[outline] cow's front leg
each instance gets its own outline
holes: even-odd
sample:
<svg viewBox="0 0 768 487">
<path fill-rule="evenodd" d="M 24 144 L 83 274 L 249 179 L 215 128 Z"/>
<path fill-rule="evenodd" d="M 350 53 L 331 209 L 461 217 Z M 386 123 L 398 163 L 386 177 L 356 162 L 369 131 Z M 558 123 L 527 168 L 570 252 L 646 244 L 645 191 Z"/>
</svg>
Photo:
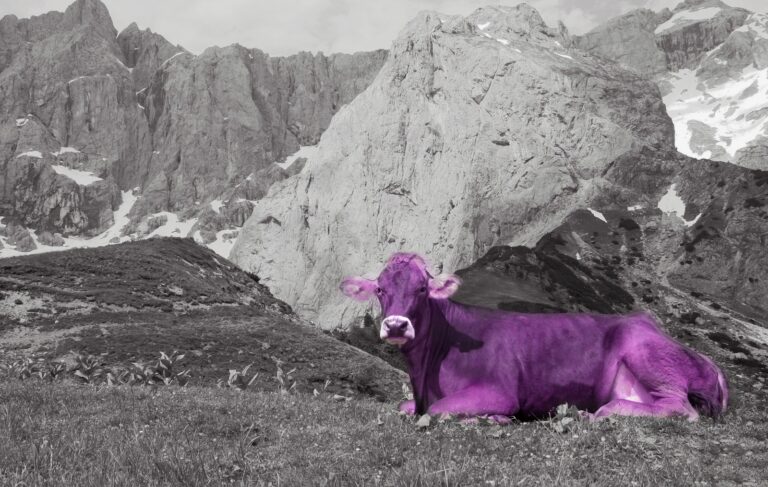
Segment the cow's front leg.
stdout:
<svg viewBox="0 0 768 487">
<path fill-rule="evenodd" d="M 411 416 L 416 414 L 416 405 L 414 400 L 407 400 L 400 403 L 399 406 L 399 411 L 408 415 Z"/>
<path fill-rule="evenodd" d="M 433 403 L 427 410 L 430 415 L 448 414 L 465 417 L 498 415 L 507 417 L 516 414 L 518 410 L 518 402 L 514 394 L 505 393 L 494 387 L 488 386 L 473 386 L 445 397 Z"/>
</svg>

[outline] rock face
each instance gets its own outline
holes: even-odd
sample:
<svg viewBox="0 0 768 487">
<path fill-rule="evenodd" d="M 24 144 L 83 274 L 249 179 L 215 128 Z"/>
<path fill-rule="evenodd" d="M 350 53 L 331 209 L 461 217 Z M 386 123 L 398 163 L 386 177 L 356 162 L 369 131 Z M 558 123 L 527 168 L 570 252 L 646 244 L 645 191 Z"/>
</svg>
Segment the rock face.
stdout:
<svg viewBox="0 0 768 487">
<path fill-rule="evenodd" d="M 370 88 L 339 112 L 321 139 L 317 156 L 296 176 L 272 186 L 267 197 L 258 202 L 230 257 L 238 264 L 257 273 L 276 294 L 323 327 L 334 327 L 361 312 L 343 300 L 335 288 L 344 274 L 375 271 L 391 252 L 405 248 L 425 254 L 436 268 L 455 269 L 469 264 L 492 246 L 507 242 L 534 243 L 575 208 L 584 207 L 609 193 L 603 175 L 619 157 L 644 151 L 667 151 L 673 148 L 673 131 L 654 83 L 630 72 L 568 48 L 571 40 L 563 29 L 549 29 L 532 7 L 524 6 L 482 8 L 466 18 L 424 13 L 411 22 L 395 42 L 388 60 Z"/>
<path fill-rule="evenodd" d="M 288 58 L 272 58 L 257 50 L 249 50 L 239 46 L 211 48 L 198 57 L 184 53 L 168 61 L 159 68 L 146 91 L 139 94 L 139 102 L 144 106 L 154 149 L 144 182 L 144 197 L 140 204 L 143 214 L 165 211 L 179 212 L 187 218 L 201 205 L 211 201 L 233 188 L 244 185 L 244 199 L 257 200 L 272 183 L 288 175 L 273 163 L 297 151 L 301 145 L 315 145 L 335 112 L 367 85 L 386 56 L 386 52 L 325 56 L 304 54 Z M 213 159 L 221 164 L 209 164 Z"/>
<path fill-rule="evenodd" d="M 272 58 L 262 52 L 235 46 L 208 49 L 198 58 L 156 34 L 132 24 L 118 35 L 107 10 L 99 0 L 78 0 L 63 13 L 54 12 L 23 21 L 9 15 L 0 20 L 0 216 L 35 230 L 68 235 L 93 236 L 112 229 L 126 193 L 137 189 L 138 202 L 127 210 L 132 223 L 124 228 L 128 233 L 160 213 L 173 213 L 163 232 L 183 236 L 214 231 L 234 230 L 249 216 L 253 200 L 260 199 L 272 183 L 289 175 L 276 164 L 304 146 L 315 144 L 337 111 L 367 87 L 387 57 L 386 51 L 348 55 L 301 54 L 285 58 Z"/>
<path fill-rule="evenodd" d="M 645 9 L 638 9 L 630 12 L 625 15 L 612 19 L 584 35 L 574 37 L 574 45 L 583 50 L 617 62 L 626 68 L 652 76 L 666 73 L 668 69 L 666 53 L 657 44 L 655 29 L 670 18 L 673 14 L 667 9 L 658 13 Z"/>
<path fill-rule="evenodd" d="M 767 169 L 768 161 L 762 156 L 768 152 L 766 126 L 768 119 L 768 85 L 765 80 L 768 69 L 768 16 L 730 7 L 718 0 L 686 0 L 670 12 L 666 10 L 656 14 L 647 10 L 636 10 L 606 23 L 574 41 L 578 47 L 652 77 L 659 83 L 669 114 L 675 123 L 676 147 L 683 153 L 692 157 L 732 162 L 749 168 Z"/>
<path fill-rule="evenodd" d="M 187 53 L 181 46 L 174 46 L 163 37 L 154 33 L 150 29 L 141 30 L 136 23 L 132 23 L 118 35 L 117 40 L 127 67 L 132 70 L 134 85 L 142 89 L 146 88 L 155 72 L 163 63 L 179 53 Z"/>
<path fill-rule="evenodd" d="M 740 8 L 732 8 L 718 0 L 687 0 L 677 5 L 673 11 L 665 9 L 657 13 L 647 9 L 638 9 L 608 21 L 582 36 L 574 37 L 574 45 L 589 52 L 618 62 L 625 67 L 650 76 L 655 76 L 684 68 L 695 69 L 704 54 L 723 43 L 731 33 L 742 25 L 751 12 Z"/>
<path fill-rule="evenodd" d="M 116 56 L 119 52 L 114 44 L 116 34 L 104 5 L 95 0 L 80 0 L 69 7 L 64 14 L 49 14 L 25 22 L 8 16 L 1 21 L 3 37 L 7 39 L 4 67 L 0 75 L 0 215 L 43 230 L 55 230 L 65 234 L 89 234 L 98 232 L 111 223 L 111 212 L 121 199 L 110 166 L 119 159 L 122 148 L 137 144 L 141 134 L 139 119 L 133 106 L 121 101 L 135 97 L 127 70 Z M 53 171 L 52 165 L 67 166 L 74 163 L 100 175 L 104 181 L 91 187 L 81 186 Z"/>
<path fill-rule="evenodd" d="M 657 44 L 666 54 L 668 70 L 674 71 L 684 68 L 696 68 L 702 56 L 725 41 L 732 32 L 742 25 L 751 12 L 744 9 L 730 7 L 718 0 L 687 0 L 676 7 L 671 18 L 657 27 L 654 32 L 657 36 Z"/>
</svg>

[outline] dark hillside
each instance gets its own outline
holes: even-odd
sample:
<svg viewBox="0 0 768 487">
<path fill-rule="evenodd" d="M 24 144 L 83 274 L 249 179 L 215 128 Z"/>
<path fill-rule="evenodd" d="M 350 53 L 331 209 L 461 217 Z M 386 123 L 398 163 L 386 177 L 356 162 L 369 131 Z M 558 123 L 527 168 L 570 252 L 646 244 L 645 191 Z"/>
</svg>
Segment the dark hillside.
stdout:
<svg viewBox="0 0 768 487">
<path fill-rule="evenodd" d="M 385 363 L 326 335 L 299 319 L 286 304 L 274 298 L 256 277 L 240 270 L 228 261 L 189 239 L 166 238 L 115 245 L 96 249 L 77 250 L 0 260 L 0 362 L 30 356 L 71 362 L 77 354 L 97 356 L 104 366 L 154 360 L 163 352 L 178 351 L 186 355 L 179 367 L 191 370 L 193 385 L 212 385 L 228 378 L 229 370 L 241 370 L 251 363 L 250 375 L 259 373 L 253 387 L 270 390 L 294 385 L 300 391 L 324 390 L 350 397 L 361 395 L 393 400 L 402 395 L 402 374 Z"/>
</svg>

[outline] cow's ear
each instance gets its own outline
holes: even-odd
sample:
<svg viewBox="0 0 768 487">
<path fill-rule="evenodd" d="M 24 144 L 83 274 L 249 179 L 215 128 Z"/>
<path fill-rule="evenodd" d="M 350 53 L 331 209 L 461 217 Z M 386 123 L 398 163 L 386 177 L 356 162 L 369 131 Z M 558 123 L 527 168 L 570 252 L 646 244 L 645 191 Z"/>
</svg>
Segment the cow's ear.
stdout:
<svg viewBox="0 0 768 487">
<path fill-rule="evenodd" d="M 348 297 L 360 301 L 367 301 L 372 297 L 377 287 L 376 282 L 371 280 L 360 277 L 349 277 L 344 279 L 340 285 L 341 292 Z"/>
<path fill-rule="evenodd" d="M 457 276 L 450 274 L 442 274 L 429 280 L 429 296 L 436 299 L 446 299 L 455 293 L 462 282 Z"/>
</svg>

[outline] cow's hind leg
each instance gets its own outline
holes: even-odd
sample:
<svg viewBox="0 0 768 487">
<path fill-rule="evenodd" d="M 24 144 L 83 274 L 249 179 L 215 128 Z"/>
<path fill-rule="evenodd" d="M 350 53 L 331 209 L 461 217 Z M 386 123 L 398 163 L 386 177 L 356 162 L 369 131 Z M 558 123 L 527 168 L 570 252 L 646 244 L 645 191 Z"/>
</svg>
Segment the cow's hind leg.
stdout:
<svg viewBox="0 0 768 487">
<path fill-rule="evenodd" d="M 696 410 L 692 407 L 687 398 L 667 397 L 657 399 L 652 403 L 643 403 L 622 399 L 617 399 L 610 402 L 601 407 L 594 415 L 594 419 L 598 420 L 612 415 L 635 416 L 656 416 L 660 417 L 679 416 L 685 417 L 690 421 L 696 421 L 699 416 Z"/>
<path fill-rule="evenodd" d="M 698 414 L 689 401 L 681 386 L 670 380 L 666 385 L 667 391 L 663 393 L 659 392 L 651 393 L 623 361 L 618 364 L 610 389 L 608 402 L 591 415 L 592 420 L 614 415 L 637 416 L 658 416 L 662 417 L 675 416 L 683 416 L 692 421 L 698 420 Z M 680 392 L 674 392 L 677 388 Z"/>
</svg>

